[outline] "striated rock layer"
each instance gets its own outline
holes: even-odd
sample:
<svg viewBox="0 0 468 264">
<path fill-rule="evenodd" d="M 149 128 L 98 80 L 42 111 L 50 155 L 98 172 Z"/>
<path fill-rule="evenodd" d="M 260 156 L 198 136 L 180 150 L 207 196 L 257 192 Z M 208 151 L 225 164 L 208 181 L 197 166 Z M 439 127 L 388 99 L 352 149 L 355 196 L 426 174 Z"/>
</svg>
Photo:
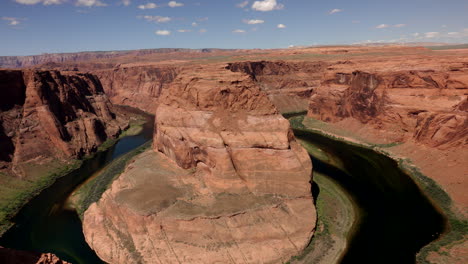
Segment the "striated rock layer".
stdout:
<svg viewBox="0 0 468 264">
<path fill-rule="evenodd" d="M 57 71 L 15 70 L 0 70 L 0 90 L 2 94 L 0 98 L 0 145 L 2 150 L 0 154 L 0 165 L 4 168 L 12 168 L 17 175 L 24 176 L 26 172 L 23 165 L 33 161 L 38 164 L 43 161 L 64 160 L 71 158 L 77 158 L 96 150 L 99 145 L 109 138 L 116 136 L 120 132 L 121 126 L 117 120 L 113 108 L 104 92 L 98 79 L 91 74 L 71 73 L 65 73 Z"/>
<path fill-rule="evenodd" d="M 157 107 L 157 99 L 160 95 L 163 89 L 169 85 L 177 76 L 178 69 L 173 66 L 122 66 L 111 69 L 92 71 L 102 83 L 104 91 L 114 105 L 115 104 L 132 106 L 151 113 L 154 113 Z"/>
<path fill-rule="evenodd" d="M 468 84 L 468 67 L 461 67 L 451 71 L 438 71 L 430 70 L 366 72 L 360 71 L 355 71 L 351 73 L 341 72 L 330 73 L 324 77 L 322 84 L 314 93 L 310 99 L 308 116 L 328 122 L 337 122 L 349 118 L 355 119 L 361 123 L 386 132 L 390 135 L 391 141 L 397 141 L 404 142 L 411 139 L 429 146 L 444 148 L 466 146 L 468 142 L 468 113 L 466 107 Z"/>
<path fill-rule="evenodd" d="M 276 109 L 251 78 L 247 75 L 226 70 L 223 65 L 210 65 L 182 70 L 170 86 L 162 91 L 156 114 L 156 129 L 154 139 L 154 151 L 150 150 L 137 157 L 103 195 L 99 202 L 91 205 L 84 215 L 84 231 L 87 242 L 104 261 L 111 263 L 281 263 L 298 254 L 307 246 L 315 228 L 316 214 L 311 193 L 311 162 L 306 151 L 295 141 L 287 120 L 280 116 Z"/>
</svg>

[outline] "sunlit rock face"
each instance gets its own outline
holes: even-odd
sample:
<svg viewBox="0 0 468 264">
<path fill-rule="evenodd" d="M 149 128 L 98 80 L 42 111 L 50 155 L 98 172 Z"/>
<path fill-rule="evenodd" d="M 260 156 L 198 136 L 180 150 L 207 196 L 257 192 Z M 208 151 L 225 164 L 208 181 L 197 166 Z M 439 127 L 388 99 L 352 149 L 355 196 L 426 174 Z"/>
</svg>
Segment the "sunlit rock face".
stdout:
<svg viewBox="0 0 468 264">
<path fill-rule="evenodd" d="M 81 157 L 94 151 L 106 140 L 115 136 L 120 132 L 123 122 L 118 121 L 112 105 L 105 94 L 99 81 L 94 75 L 89 74 L 54 71 L 26 70 L 0 70 L 0 107 L 0 144 L 2 148 L 0 156 L 0 162 L 3 168 L 12 168 L 15 173 L 20 176 L 24 175 L 23 165 L 31 161 L 38 163 L 53 159 L 64 160 Z"/>
<path fill-rule="evenodd" d="M 247 74 L 227 70 L 224 65 L 206 65 L 188 69 L 182 69 L 170 86 L 162 91 L 156 112 L 156 125 L 153 148 L 137 157 L 104 194 L 100 201 L 90 206 L 84 217 L 84 233 L 89 244 L 104 261 L 111 263 L 224 263 L 230 262 L 255 263 L 282 263 L 288 261 L 291 256 L 298 255 L 308 244 L 315 228 L 316 214 L 311 194 L 311 162 L 306 151 L 296 142 L 287 121 L 281 116 L 265 94 Z"/>
</svg>

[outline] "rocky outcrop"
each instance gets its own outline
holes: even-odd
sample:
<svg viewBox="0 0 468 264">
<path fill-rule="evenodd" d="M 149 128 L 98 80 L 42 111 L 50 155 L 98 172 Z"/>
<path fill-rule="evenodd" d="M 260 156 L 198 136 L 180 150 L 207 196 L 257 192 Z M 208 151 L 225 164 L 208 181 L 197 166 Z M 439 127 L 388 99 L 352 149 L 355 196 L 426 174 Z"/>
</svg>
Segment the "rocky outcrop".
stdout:
<svg viewBox="0 0 468 264">
<path fill-rule="evenodd" d="M 57 71 L 15 70 L 1 70 L 0 75 L 0 90 L 2 94 L 0 101 L 1 110 L 0 115 L 0 145 L 2 149 L 0 156 L 0 162 L 3 168 L 12 168 L 17 175 L 23 176 L 28 173 L 22 166 L 31 161 L 38 163 L 43 161 L 64 160 L 81 157 L 96 150 L 101 143 L 117 135 L 123 125 L 118 122 L 112 106 L 106 96 L 98 79 L 91 74 L 67 73 Z"/>
<path fill-rule="evenodd" d="M 0 263 L 7 264 L 68 264 L 70 263 L 59 259 L 56 255 L 49 253 L 37 253 L 17 250 L 0 247 Z"/>
<path fill-rule="evenodd" d="M 330 73 L 325 76 L 320 87 L 316 89 L 310 99 L 308 116 L 327 122 L 337 122 L 349 118 L 355 119 L 376 129 L 392 134 L 393 141 L 406 141 L 411 139 L 430 146 L 446 148 L 460 146 L 468 144 L 468 113 L 465 108 L 468 88 L 468 68 L 461 67 L 454 71 L 436 71 L 432 70 L 418 71 L 396 71 L 368 72 L 356 71 L 351 73 L 341 72 Z"/>
<path fill-rule="evenodd" d="M 295 141 L 287 120 L 280 116 L 274 106 L 248 75 L 227 71 L 223 65 L 208 65 L 194 68 L 182 69 L 170 86 L 162 91 L 156 114 L 156 129 L 154 139 L 154 151 L 150 150 L 137 157 L 96 203 L 91 205 L 84 215 L 84 231 L 87 242 L 105 262 L 112 263 L 281 263 L 298 254 L 307 246 L 315 228 L 316 215 L 311 194 L 311 162 L 306 151 Z"/>
<path fill-rule="evenodd" d="M 109 70 L 102 70 L 93 72 L 98 77 L 102 84 L 106 94 L 114 104 L 127 105 L 135 107 L 154 114 L 157 107 L 157 99 L 160 95 L 163 89 L 169 85 L 176 77 L 178 72 L 177 68 L 173 66 L 132 66 L 128 67 L 120 66 Z"/>
<path fill-rule="evenodd" d="M 329 63 L 321 62 L 303 62 L 269 61 L 249 61 L 243 62 L 228 63 L 227 68 L 234 72 L 242 72 L 248 74 L 268 96 L 269 98 L 281 112 L 292 112 L 303 111 L 307 109 L 308 100 L 313 90 L 320 85 L 320 80 L 324 71 L 325 71 Z"/>
</svg>

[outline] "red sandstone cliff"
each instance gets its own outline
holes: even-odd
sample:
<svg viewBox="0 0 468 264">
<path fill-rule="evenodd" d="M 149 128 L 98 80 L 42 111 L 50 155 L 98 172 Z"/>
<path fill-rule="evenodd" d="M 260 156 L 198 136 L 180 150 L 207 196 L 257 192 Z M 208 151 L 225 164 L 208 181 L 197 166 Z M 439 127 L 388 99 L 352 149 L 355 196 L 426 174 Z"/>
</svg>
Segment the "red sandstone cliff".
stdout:
<svg viewBox="0 0 468 264">
<path fill-rule="evenodd" d="M 64 160 L 71 158 L 77 158 L 95 151 L 99 145 L 109 138 L 116 136 L 120 131 L 121 127 L 117 121 L 112 105 L 107 98 L 98 79 L 94 75 L 77 73 L 65 73 L 57 71 L 15 70 L 0 70 L 0 90 L 2 94 L 0 98 L 0 145 L 2 149 L 0 156 L 0 162 L 3 168 L 12 167 L 14 172 L 19 175 L 27 173 L 22 166 L 31 161 L 38 163 L 43 161 Z"/>
<path fill-rule="evenodd" d="M 431 146 L 444 148 L 468 145 L 468 113 L 464 107 L 468 85 L 468 67 L 464 68 L 459 68 L 455 71 L 399 71 L 365 72 L 357 71 L 350 73 L 330 73 L 325 76 L 321 86 L 316 89 L 311 97 L 308 116 L 328 122 L 336 122 L 349 118 L 355 119 L 362 123 L 392 134 L 393 139 L 399 141 L 405 141 L 409 139 Z"/>
<path fill-rule="evenodd" d="M 229 71 L 222 65 L 209 65 L 182 69 L 171 85 L 162 91 L 156 114 L 156 129 L 154 139 L 154 148 L 138 156 L 103 195 L 99 202 L 91 205 L 84 215 L 84 231 L 86 240 L 102 259 L 110 263 L 239 263 L 281 263 L 298 254 L 307 246 L 315 228 L 316 215 L 311 194 L 311 162 L 306 151 L 294 140 L 288 121 L 281 117 L 273 105 L 248 75 Z"/>
<path fill-rule="evenodd" d="M 178 72 L 178 68 L 174 66 L 122 66 L 111 69 L 92 71 L 100 80 L 106 94 L 113 104 L 127 105 L 132 106 L 151 113 L 155 112 L 157 105 L 157 99 L 160 95 L 163 89 L 167 87 L 176 77 Z"/>
</svg>

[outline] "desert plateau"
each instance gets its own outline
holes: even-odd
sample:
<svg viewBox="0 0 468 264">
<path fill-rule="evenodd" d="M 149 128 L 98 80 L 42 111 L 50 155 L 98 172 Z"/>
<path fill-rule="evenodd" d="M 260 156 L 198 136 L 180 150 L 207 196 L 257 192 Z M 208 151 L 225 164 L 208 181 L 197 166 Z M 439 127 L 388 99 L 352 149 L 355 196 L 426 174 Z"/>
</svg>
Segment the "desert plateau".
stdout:
<svg viewBox="0 0 468 264">
<path fill-rule="evenodd" d="M 366 4 L 359 0 L 355 7 L 338 0 L 335 7 L 321 2 L 316 8 L 306 1 L 235 1 L 229 4 L 208 0 L 199 2 L 116 0 L 12 0 L 1 4 L 1 34 L 8 37 L 0 47 L 0 263 L 21 264 L 237 263 L 412 263 L 468 263 L 468 43 L 467 4 L 457 0 L 447 6 L 437 3 L 421 12 L 411 0 L 407 7 L 416 13 L 399 12 L 403 2 Z M 427 23 L 429 15 L 439 11 L 448 22 L 437 32 L 414 33 L 416 25 L 397 23 Z M 324 28 L 302 27 L 317 32 L 307 35 L 291 33 L 299 26 L 282 21 L 296 19 L 308 23 L 321 17 Z M 395 40 L 349 42 L 360 34 L 371 37 L 401 35 Z M 121 37 L 114 29 L 104 30 L 100 26 L 120 20 Z M 136 24 L 157 29 L 150 40 L 143 37 L 144 27 L 136 29 Z M 383 12 L 390 22 L 382 25 L 372 12 Z M 61 36 L 44 34 L 44 27 L 54 25 Z M 222 34 L 222 26 L 240 27 Z M 232 25 L 220 16 L 240 20 Z M 323 44 L 312 43 L 308 37 L 314 37 Z M 58 24 L 45 16 L 55 15 Z M 307 44 L 285 46 L 286 42 Z"/>
</svg>

